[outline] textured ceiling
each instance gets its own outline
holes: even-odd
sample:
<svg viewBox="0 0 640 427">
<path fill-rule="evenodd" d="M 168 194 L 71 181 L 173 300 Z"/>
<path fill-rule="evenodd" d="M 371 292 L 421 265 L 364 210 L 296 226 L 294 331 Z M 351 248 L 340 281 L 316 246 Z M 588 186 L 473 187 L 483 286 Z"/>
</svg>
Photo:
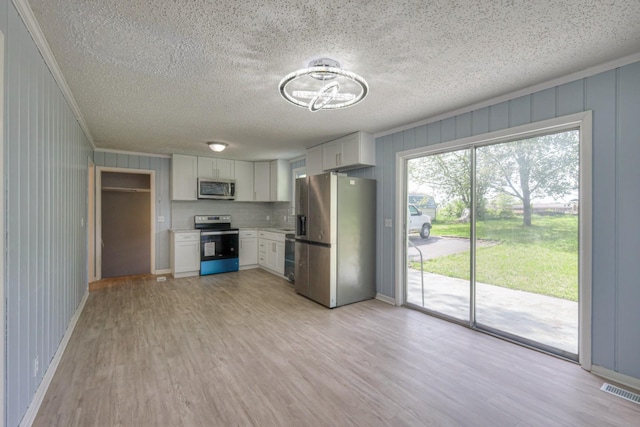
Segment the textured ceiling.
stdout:
<svg viewBox="0 0 640 427">
<path fill-rule="evenodd" d="M 28 0 L 85 119 L 97 147 L 151 153 L 211 154 L 204 142 L 216 139 L 230 144 L 223 157 L 251 160 L 290 158 L 303 154 L 305 148 L 354 131 L 381 132 L 632 54 L 640 52 L 640 0 L 601 1 L 567 0 L 424 1 L 356 0 L 243 0 L 223 1 L 201 0 Z M 369 82 L 370 94 L 361 104 L 344 110 L 312 112 L 286 103 L 277 92 L 280 78 L 321 56 L 338 60 L 343 68 L 360 74 Z"/>
</svg>

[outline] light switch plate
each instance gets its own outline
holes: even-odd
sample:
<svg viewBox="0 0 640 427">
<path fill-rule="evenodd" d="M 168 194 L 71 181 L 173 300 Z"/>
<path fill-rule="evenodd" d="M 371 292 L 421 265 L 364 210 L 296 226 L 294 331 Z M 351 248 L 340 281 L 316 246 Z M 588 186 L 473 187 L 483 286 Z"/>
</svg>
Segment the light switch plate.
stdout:
<svg viewBox="0 0 640 427">
<path fill-rule="evenodd" d="M 392 226 L 392 219 L 388 218 L 385 218 L 384 221 L 384 226 L 388 228 L 391 228 Z"/>
</svg>

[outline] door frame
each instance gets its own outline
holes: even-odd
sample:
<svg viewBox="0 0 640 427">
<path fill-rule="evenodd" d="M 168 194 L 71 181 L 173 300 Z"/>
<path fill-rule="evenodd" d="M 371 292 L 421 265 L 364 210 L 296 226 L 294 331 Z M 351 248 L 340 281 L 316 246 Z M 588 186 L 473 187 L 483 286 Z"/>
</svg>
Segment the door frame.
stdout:
<svg viewBox="0 0 640 427">
<path fill-rule="evenodd" d="M 95 249 L 96 263 L 95 272 L 96 280 L 100 280 L 102 276 L 102 214 L 101 210 L 102 206 L 102 172 L 130 173 L 137 174 L 145 174 L 150 176 L 150 233 L 150 270 L 151 274 L 156 274 L 155 236 L 156 232 L 155 214 L 156 210 L 155 202 L 156 198 L 155 193 L 155 170 L 138 169 L 98 166 L 96 169 L 96 216 L 96 230 Z"/>
<path fill-rule="evenodd" d="M 87 280 L 89 284 L 97 280 L 96 273 L 96 233 L 96 167 L 94 162 L 91 157 L 88 157 L 88 166 L 87 205 Z"/>
<path fill-rule="evenodd" d="M 0 347 L 0 426 L 5 426 L 5 409 L 6 401 L 5 397 L 6 381 L 6 353 L 5 349 L 6 343 L 6 317 L 5 268 L 6 244 L 5 233 L 5 208 L 4 153 L 5 145 L 4 104 L 5 87 L 4 82 L 5 50 L 4 35 L 0 30 L 0 235 L 2 238 L 0 260 L 0 325 L 2 341 Z"/>
<path fill-rule="evenodd" d="M 591 370 L 592 362 L 591 328 L 592 320 L 592 155 L 592 111 L 583 112 L 564 116 L 437 144 L 417 148 L 396 153 L 396 165 L 395 236 L 395 302 L 398 307 L 405 304 L 405 295 L 407 248 L 406 238 L 407 192 L 406 174 L 408 160 L 430 155 L 478 146 L 510 141 L 545 132 L 559 131 L 578 128 L 580 135 L 580 163 L 579 244 L 579 301 L 578 362 L 584 370 Z"/>
</svg>

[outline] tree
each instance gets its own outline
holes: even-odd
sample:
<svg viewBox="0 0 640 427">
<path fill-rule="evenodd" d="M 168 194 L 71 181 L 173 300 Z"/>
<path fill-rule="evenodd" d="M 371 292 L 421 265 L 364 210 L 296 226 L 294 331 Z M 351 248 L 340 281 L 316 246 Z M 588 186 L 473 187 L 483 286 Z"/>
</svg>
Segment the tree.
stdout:
<svg viewBox="0 0 640 427">
<path fill-rule="evenodd" d="M 579 139 L 578 130 L 570 131 L 540 136 L 532 138 L 482 147 L 477 150 L 477 160 L 478 166 L 494 172 L 491 188 L 496 191 L 513 196 L 520 200 L 523 205 L 523 226 L 530 226 L 532 210 L 531 201 L 536 198 L 565 196 L 576 190 L 579 185 Z"/>
<path fill-rule="evenodd" d="M 461 211 L 456 214 L 461 214 L 464 209 L 471 209 L 471 149 L 464 149 L 410 160 L 408 166 L 408 174 L 411 181 L 418 184 L 429 186 L 438 199 L 438 204 L 443 206 L 452 202 L 461 202 Z M 485 210 L 485 195 L 489 189 L 490 176 L 483 171 L 478 170 L 476 174 L 477 214 L 478 218 L 483 218 Z"/>
</svg>

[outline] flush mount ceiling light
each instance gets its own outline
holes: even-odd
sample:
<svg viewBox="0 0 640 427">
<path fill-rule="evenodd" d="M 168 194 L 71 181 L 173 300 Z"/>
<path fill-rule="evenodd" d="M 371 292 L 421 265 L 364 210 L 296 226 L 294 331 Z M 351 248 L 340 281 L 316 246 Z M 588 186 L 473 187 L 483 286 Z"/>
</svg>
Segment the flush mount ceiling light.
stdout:
<svg viewBox="0 0 640 427">
<path fill-rule="evenodd" d="M 220 152 L 224 150 L 227 146 L 228 144 L 220 142 L 209 142 L 207 143 L 210 149 L 216 152 Z"/>
<path fill-rule="evenodd" d="M 349 107 L 363 100 L 368 94 L 368 85 L 362 77 L 356 74 L 342 69 L 337 61 L 327 58 L 322 58 L 310 62 L 309 67 L 290 73 L 281 80 L 279 86 L 280 93 L 286 100 L 299 107 L 307 108 L 311 111 L 338 109 Z"/>
</svg>

